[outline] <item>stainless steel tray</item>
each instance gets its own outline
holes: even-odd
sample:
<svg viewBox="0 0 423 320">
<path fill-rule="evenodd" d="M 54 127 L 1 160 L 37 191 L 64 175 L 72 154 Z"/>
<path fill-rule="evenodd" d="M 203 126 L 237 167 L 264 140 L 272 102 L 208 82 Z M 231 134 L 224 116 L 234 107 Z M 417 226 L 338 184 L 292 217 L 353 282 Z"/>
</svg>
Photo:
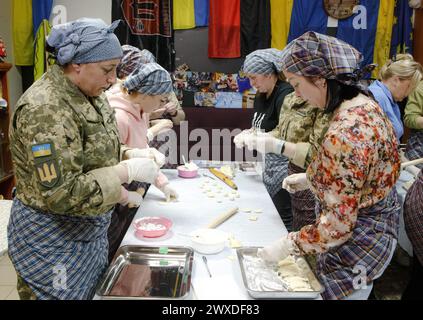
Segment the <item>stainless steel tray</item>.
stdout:
<svg viewBox="0 0 423 320">
<path fill-rule="evenodd" d="M 307 262 L 305 263 L 308 268 L 305 273 L 310 283 L 311 287 L 313 291 L 298 291 L 276 290 L 256 290 L 252 284 L 248 281 L 247 272 L 244 261 L 246 256 L 256 257 L 259 247 L 243 247 L 237 249 L 237 254 L 243 279 L 244 285 L 250 296 L 257 299 L 314 299 L 318 298 L 322 290 L 322 287 Z M 271 271 L 271 267 L 268 267 Z M 301 257 L 300 259 L 305 259 Z"/>
<path fill-rule="evenodd" d="M 97 296 L 101 299 L 109 300 L 122 299 L 185 299 L 189 297 L 191 289 L 191 276 L 194 252 L 192 248 L 179 246 L 165 247 L 135 246 L 122 246 L 116 253 L 114 258 L 98 286 L 96 292 Z"/>
</svg>

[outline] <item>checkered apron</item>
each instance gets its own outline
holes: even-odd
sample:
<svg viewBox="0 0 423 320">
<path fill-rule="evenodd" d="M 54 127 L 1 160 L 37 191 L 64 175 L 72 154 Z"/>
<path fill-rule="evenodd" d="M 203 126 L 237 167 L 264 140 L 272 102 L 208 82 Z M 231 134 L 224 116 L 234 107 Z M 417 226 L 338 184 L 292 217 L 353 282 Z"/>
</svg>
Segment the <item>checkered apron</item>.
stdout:
<svg viewBox="0 0 423 320">
<path fill-rule="evenodd" d="M 416 180 L 410 188 L 407 193 L 404 204 L 404 218 L 405 228 L 408 236 L 413 246 L 413 252 L 423 266 L 423 171 L 420 172 Z"/>
<path fill-rule="evenodd" d="M 288 174 L 288 166 L 289 160 L 286 156 L 279 155 L 272 153 L 267 153 L 265 156 L 265 168 L 263 172 L 263 181 L 266 188 L 268 192 L 272 198 L 282 189 L 282 182 Z"/>
<path fill-rule="evenodd" d="M 32 290 L 38 299 L 48 300 L 55 299 L 67 300 L 80 299 L 91 299 L 95 292 L 96 285 L 108 265 L 107 258 L 108 249 L 107 232 L 110 221 L 111 211 L 99 216 L 87 217 L 68 216 L 41 212 L 25 205 L 20 200 L 14 199 L 8 229 L 9 255 L 18 274 Z"/>
<path fill-rule="evenodd" d="M 293 217 L 293 231 L 299 231 L 303 226 L 313 224 L 316 222 L 316 199 L 313 193 L 309 189 L 307 190 L 291 193 L 291 205 Z M 305 170 L 289 162 L 288 171 L 288 175 L 299 173 L 304 173 Z"/>
<path fill-rule="evenodd" d="M 409 160 L 413 160 L 418 159 L 423 157 L 423 130 L 413 130 L 408 140 L 405 154 L 406 156 Z M 419 164 L 415 166 L 419 167 L 417 168 L 423 169 L 423 164 Z"/>
<path fill-rule="evenodd" d="M 396 190 L 394 188 L 387 197 L 371 207 L 360 209 L 358 215 L 357 221 L 351 237 L 347 242 L 324 253 L 318 255 L 317 268 L 317 274 L 321 283 L 325 289 L 321 296 L 325 299 L 341 299 L 351 294 L 354 290 L 354 283 L 360 275 L 359 269 L 363 268 L 366 272 L 368 284 L 374 280 L 375 276 L 381 273 L 391 255 L 391 251 L 395 249 L 395 245 L 398 235 L 399 219 L 401 207 Z M 315 212 L 319 212 L 320 208 L 318 204 Z"/>
</svg>

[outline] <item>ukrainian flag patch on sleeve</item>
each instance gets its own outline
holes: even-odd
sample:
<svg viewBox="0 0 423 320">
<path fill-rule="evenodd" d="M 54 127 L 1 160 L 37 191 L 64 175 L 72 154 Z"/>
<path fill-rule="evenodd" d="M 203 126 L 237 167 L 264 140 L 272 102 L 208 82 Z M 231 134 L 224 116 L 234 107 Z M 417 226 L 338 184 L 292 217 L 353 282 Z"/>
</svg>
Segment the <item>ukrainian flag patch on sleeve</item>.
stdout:
<svg viewBox="0 0 423 320">
<path fill-rule="evenodd" d="M 48 156 L 52 155 L 52 147 L 50 143 L 46 143 L 44 144 L 32 145 L 31 147 L 32 153 L 35 159 L 36 158 L 41 157 Z"/>
</svg>

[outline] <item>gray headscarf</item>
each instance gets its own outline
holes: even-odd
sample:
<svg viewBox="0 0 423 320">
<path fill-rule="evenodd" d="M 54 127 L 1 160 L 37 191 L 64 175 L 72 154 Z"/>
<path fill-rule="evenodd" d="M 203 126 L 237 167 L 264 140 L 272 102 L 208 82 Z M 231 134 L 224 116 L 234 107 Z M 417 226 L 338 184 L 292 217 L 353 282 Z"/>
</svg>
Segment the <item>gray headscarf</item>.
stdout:
<svg viewBox="0 0 423 320">
<path fill-rule="evenodd" d="M 123 56 L 121 61 L 117 67 L 117 76 L 121 79 L 126 77 L 138 68 L 140 64 L 144 64 L 154 62 L 156 62 L 154 55 L 149 51 L 145 49 L 141 50 L 139 48 L 129 45 L 123 45 L 122 48 L 123 52 Z"/>
<path fill-rule="evenodd" d="M 149 95 L 157 95 L 168 94 L 172 92 L 172 81 L 168 72 L 162 67 L 156 63 L 149 63 L 138 66 L 140 67 L 129 75 L 124 82 L 123 85 L 129 92 L 137 91 L 144 94 Z"/>
<path fill-rule="evenodd" d="M 242 69 L 243 73 L 254 74 L 266 74 L 279 73 L 282 71 L 280 62 L 281 56 L 282 51 L 272 48 L 262 49 L 254 51 L 246 56 Z"/>
<path fill-rule="evenodd" d="M 113 32 L 121 20 L 114 21 L 109 27 L 105 22 L 100 19 L 82 18 L 71 22 L 54 26 L 47 40 L 48 45 L 54 48 L 58 63 L 62 65 L 69 63 L 91 63 L 121 58 L 123 54 L 119 40 Z"/>
</svg>

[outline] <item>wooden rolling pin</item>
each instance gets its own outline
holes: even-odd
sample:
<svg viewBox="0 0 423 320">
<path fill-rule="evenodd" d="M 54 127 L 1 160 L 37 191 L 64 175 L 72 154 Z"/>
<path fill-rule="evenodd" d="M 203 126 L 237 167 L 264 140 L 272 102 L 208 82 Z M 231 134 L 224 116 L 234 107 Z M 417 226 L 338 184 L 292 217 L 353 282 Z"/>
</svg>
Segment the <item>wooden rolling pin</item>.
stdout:
<svg viewBox="0 0 423 320">
<path fill-rule="evenodd" d="M 206 228 L 215 228 L 224 222 L 236 213 L 238 212 L 238 207 L 235 207 L 225 212 L 220 215 L 209 224 Z"/>
<path fill-rule="evenodd" d="M 421 159 L 416 159 L 414 160 L 401 163 L 401 169 L 403 169 L 408 166 L 413 165 L 415 165 L 423 163 L 423 158 L 419 158 Z"/>
</svg>

